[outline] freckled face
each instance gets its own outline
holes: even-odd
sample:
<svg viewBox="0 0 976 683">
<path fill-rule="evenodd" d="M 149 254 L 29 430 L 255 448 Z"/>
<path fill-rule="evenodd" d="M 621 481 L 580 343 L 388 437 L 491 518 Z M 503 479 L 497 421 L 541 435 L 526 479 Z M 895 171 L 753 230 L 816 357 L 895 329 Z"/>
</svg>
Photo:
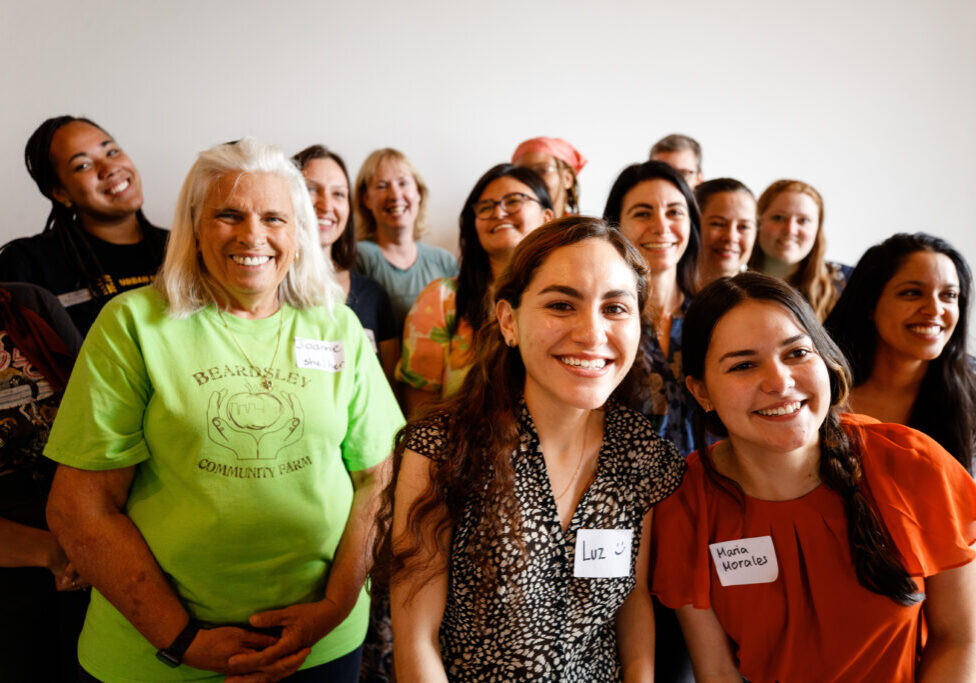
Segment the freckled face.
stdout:
<svg viewBox="0 0 976 683">
<path fill-rule="evenodd" d="M 576 408 L 595 409 L 603 405 L 628 372 L 634 360 L 640 335 L 640 325 L 635 272 L 609 243 L 598 239 L 589 239 L 554 251 L 538 269 L 522 296 L 519 307 L 513 310 L 506 300 L 499 303 L 497 309 L 499 323 L 506 339 L 516 340 L 526 371 L 525 397 L 530 406 L 546 406 L 556 409 Z"/>
</svg>

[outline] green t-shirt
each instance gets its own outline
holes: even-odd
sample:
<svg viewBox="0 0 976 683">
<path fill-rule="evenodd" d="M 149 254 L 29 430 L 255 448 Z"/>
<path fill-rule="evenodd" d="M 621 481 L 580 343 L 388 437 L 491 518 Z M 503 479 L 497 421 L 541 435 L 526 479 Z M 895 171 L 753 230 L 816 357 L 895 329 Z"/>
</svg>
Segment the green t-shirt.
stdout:
<svg viewBox="0 0 976 683">
<path fill-rule="evenodd" d="M 180 321 L 167 317 L 163 297 L 149 287 L 115 297 L 105 308 L 88 335 L 70 380 L 45 453 L 51 459 L 80 469 L 101 470 L 137 466 L 125 509 L 188 610 L 202 622 L 240 623 L 256 612 L 321 599 L 327 575 L 350 511 L 353 489 L 349 473 L 381 463 L 392 450 L 394 434 L 404 421 L 368 339 L 353 312 L 339 304 L 331 314 L 321 308 L 300 311 L 285 305 L 277 314 L 262 320 L 244 320 L 224 313 L 222 322 L 213 305 Z M 106 681 L 216 680 L 222 677 L 185 666 L 172 670 L 154 658 L 155 648 L 95 590 L 79 645 L 80 662 L 91 674 Z M 314 647 L 304 666 L 315 666 L 346 654 L 362 644 L 368 619 L 368 599 L 364 591 L 350 616 Z M 268 366 L 273 367 L 271 388 L 262 388 L 261 377 Z M 270 363 L 280 337 L 276 361 Z"/>
</svg>

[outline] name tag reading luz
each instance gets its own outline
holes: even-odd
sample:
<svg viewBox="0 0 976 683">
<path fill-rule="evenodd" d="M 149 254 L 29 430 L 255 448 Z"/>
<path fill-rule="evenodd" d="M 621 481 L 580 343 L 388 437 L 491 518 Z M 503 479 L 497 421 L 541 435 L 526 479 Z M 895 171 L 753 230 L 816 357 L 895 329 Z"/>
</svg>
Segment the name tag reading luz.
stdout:
<svg viewBox="0 0 976 683">
<path fill-rule="evenodd" d="M 778 578 L 778 564 L 771 536 L 766 536 L 740 539 L 710 544 L 709 548 L 721 585 L 725 587 L 729 586 L 770 583 Z"/>
<path fill-rule="evenodd" d="M 574 576 L 584 578 L 608 578 L 630 576 L 633 529 L 580 529 L 577 534 L 574 563 Z"/>
<path fill-rule="evenodd" d="M 317 370 L 328 372 L 339 372 L 345 367 L 344 346 L 342 341 L 322 341 L 295 337 L 295 349 L 297 365 L 301 368 Z"/>
</svg>

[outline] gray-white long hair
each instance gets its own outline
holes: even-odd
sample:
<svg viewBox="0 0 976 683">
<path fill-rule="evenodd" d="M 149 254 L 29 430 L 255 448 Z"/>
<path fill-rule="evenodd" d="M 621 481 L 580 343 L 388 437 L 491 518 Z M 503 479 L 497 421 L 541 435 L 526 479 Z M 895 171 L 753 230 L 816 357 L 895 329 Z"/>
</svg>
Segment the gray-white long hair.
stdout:
<svg viewBox="0 0 976 683">
<path fill-rule="evenodd" d="M 270 174 L 282 178 L 288 183 L 295 217 L 296 256 L 278 290 L 279 300 L 300 309 L 322 305 L 331 311 L 334 301 L 342 301 L 341 290 L 336 282 L 332 265 L 323 255 L 319 245 L 317 219 L 302 174 L 279 148 L 246 136 L 238 141 L 217 145 L 200 153 L 187 175 L 179 195 L 163 264 L 154 284 L 167 301 L 169 316 L 182 319 L 215 301 L 215 284 L 199 258 L 197 242 L 202 207 L 213 185 L 226 173 Z"/>
</svg>

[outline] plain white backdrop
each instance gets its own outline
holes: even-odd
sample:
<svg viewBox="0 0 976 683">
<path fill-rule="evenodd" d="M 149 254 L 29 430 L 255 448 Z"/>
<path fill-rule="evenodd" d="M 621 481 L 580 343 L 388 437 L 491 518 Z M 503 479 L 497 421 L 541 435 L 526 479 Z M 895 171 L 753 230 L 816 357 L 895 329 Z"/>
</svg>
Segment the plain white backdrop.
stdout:
<svg viewBox="0 0 976 683">
<path fill-rule="evenodd" d="M 828 256 L 853 265 L 864 248 L 897 231 L 926 230 L 948 239 L 976 263 L 976 235 L 970 203 L 976 190 L 976 4 L 970 0 L 777 2 L 764 0 L 676 2 L 401 2 L 173 0 L 163 3 L 98 0 L 0 1 L 0 196 L 4 204 L 0 241 L 40 231 L 49 208 L 23 168 L 23 146 L 43 118 L 64 113 L 88 116 L 111 132 L 143 173 L 147 217 L 168 227 L 179 186 L 198 150 L 248 134 L 277 143 L 290 153 L 318 141 L 343 154 L 353 173 L 372 148 L 399 147 L 415 162 L 431 189 L 429 241 L 456 251 L 457 214 L 467 192 L 484 169 L 508 158 L 518 141 L 537 135 L 565 136 L 591 160 L 580 176 L 583 212 L 599 214 L 612 181 L 625 164 L 646 159 L 650 143 L 669 132 L 687 132 L 704 144 L 706 177 L 732 175 L 757 192 L 779 177 L 797 177 L 815 185 L 825 197 Z"/>
</svg>

